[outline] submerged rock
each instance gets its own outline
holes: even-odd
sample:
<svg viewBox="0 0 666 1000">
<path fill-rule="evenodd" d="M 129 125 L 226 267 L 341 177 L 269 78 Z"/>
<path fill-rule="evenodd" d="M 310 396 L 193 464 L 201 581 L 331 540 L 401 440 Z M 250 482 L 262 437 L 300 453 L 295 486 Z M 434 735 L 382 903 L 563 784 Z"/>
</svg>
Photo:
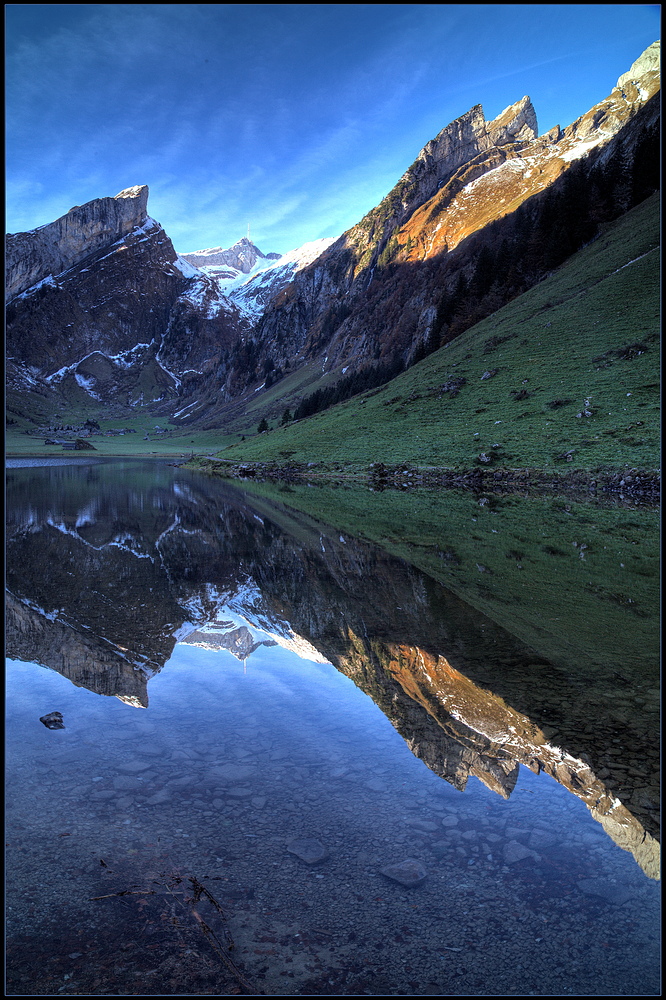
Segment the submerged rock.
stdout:
<svg viewBox="0 0 666 1000">
<path fill-rule="evenodd" d="M 621 905 L 633 897 L 633 893 L 625 887 L 602 879 L 592 879 L 578 880 L 578 889 L 586 895 L 596 897 L 612 905 Z"/>
<path fill-rule="evenodd" d="M 294 854 L 306 863 L 312 865 L 320 862 L 324 860 L 328 857 L 328 851 L 318 840 L 310 838 L 304 838 L 291 841 L 287 846 L 287 851 Z"/>
<path fill-rule="evenodd" d="M 406 886 L 413 886 L 422 882 L 427 877 L 427 869 L 421 862 L 415 859 L 409 858 L 401 862 L 384 867 L 380 869 L 380 873 L 392 880 L 400 883 Z"/>
<path fill-rule="evenodd" d="M 40 720 L 48 729 L 63 729 L 65 728 L 62 715 L 59 711 L 54 711 L 40 718 Z"/>
<path fill-rule="evenodd" d="M 505 844 L 503 851 L 504 860 L 506 864 L 512 864 L 530 858 L 538 860 L 539 856 L 536 852 L 526 847 L 517 841 L 512 839 Z"/>
</svg>

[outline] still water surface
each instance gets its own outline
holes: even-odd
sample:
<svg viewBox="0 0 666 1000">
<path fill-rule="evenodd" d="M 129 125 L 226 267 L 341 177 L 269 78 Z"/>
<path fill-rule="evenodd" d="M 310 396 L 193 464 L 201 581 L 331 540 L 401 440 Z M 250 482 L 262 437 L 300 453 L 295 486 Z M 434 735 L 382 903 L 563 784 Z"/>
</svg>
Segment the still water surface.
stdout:
<svg viewBox="0 0 666 1000">
<path fill-rule="evenodd" d="M 7 870 L 8 995 L 561 995 L 658 995 L 659 977 L 656 667 L 649 647 L 631 663 L 586 663 L 574 679 L 570 662 L 551 661 L 414 567 L 364 542 L 206 478 L 157 463 L 124 462 L 13 469 L 8 473 Z M 643 627 L 658 605 L 648 609 L 644 567 L 641 581 L 623 580 L 623 594 L 641 594 Z M 39 717 L 60 711 L 65 729 L 47 729 Z M 639 543 L 642 511 L 632 513 Z"/>
</svg>

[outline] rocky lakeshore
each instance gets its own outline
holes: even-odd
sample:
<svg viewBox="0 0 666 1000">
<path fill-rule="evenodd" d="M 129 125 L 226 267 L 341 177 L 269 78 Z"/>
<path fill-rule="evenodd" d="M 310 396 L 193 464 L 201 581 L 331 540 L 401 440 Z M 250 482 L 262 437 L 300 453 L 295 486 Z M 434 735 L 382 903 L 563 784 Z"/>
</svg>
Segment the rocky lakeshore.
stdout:
<svg viewBox="0 0 666 1000">
<path fill-rule="evenodd" d="M 487 469 L 477 468 L 464 471 L 433 467 L 420 467 L 407 464 L 390 465 L 378 462 L 365 467 L 334 465 L 323 463 L 236 462 L 208 457 L 191 461 L 188 466 L 210 474 L 236 480 L 250 479 L 299 483 L 310 481 L 345 481 L 366 482 L 373 490 L 403 489 L 415 487 L 467 489 L 477 492 L 541 492 L 611 497 L 655 506 L 660 500 L 660 473 L 634 470 L 590 472 L 579 470 L 563 473 L 532 469 Z"/>
</svg>

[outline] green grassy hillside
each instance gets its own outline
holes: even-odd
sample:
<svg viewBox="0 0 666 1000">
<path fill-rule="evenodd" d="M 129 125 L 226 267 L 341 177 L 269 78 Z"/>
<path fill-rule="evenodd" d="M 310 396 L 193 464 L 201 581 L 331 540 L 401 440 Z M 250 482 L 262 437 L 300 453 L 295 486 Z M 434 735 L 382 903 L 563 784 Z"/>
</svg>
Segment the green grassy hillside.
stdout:
<svg viewBox="0 0 666 1000">
<path fill-rule="evenodd" d="M 292 460 L 352 468 L 378 462 L 465 469 L 476 467 L 521 468 L 570 471 L 628 467 L 655 470 L 659 465 L 659 200 L 656 194 L 627 213 L 544 281 L 380 389 L 372 390 L 319 414 L 283 428 L 277 428 L 225 448 L 219 457 L 241 461 Z"/>
</svg>

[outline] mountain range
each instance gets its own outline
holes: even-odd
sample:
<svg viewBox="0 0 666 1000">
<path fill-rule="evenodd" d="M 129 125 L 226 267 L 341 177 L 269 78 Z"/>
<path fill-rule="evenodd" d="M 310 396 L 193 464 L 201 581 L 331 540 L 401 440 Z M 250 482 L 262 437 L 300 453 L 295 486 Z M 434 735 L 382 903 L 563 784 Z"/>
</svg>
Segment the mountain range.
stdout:
<svg viewBox="0 0 666 1000">
<path fill-rule="evenodd" d="M 455 340 L 466 330 L 528 290 L 598 236 L 601 228 L 652 194 L 659 186 L 659 42 L 653 43 L 618 81 L 612 92 L 571 125 L 540 134 L 532 102 L 525 96 L 488 122 L 479 104 L 441 130 L 426 146 L 381 203 L 338 239 L 314 241 L 288 254 L 264 253 L 245 236 L 234 245 L 178 254 L 162 226 L 148 215 L 148 187 L 139 185 L 75 208 L 50 225 L 6 237 L 8 421 L 27 431 L 69 416 L 129 416 L 146 411 L 176 426 L 254 433 L 259 417 L 275 420 L 294 410 L 301 418 L 387 381 Z"/>
</svg>

